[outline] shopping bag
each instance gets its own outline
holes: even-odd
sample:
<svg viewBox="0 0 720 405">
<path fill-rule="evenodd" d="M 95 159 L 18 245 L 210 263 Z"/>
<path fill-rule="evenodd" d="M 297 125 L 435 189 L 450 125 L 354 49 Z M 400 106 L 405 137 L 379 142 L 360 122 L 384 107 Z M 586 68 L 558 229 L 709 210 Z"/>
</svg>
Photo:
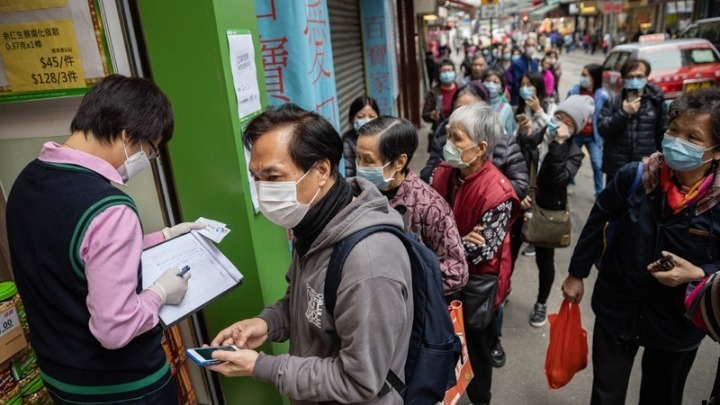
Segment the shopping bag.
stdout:
<svg viewBox="0 0 720 405">
<path fill-rule="evenodd" d="M 549 314 L 550 328 L 550 339 L 545 364 L 545 372 L 549 387 L 553 389 L 561 388 L 567 384 L 576 373 L 584 369 L 587 365 L 588 348 L 587 343 L 587 333 L 582 327 L 579 306 L 576 302 L 572 304 L 564 300 L 558 314 Z"/>
<path fill-rule="evenodd" d="M 471 380 L 474 376 L 469 359 L 464 324 L 462 302 L 454 299 L 450 304 L 448 308 L 450 312 L 450 316 L 456 333 L 462 342 L 462 352 L 455 369 L 456 377 L 457 382 L 455 386 L 447 390 L 443 401 L 443 405 L 455 405 L 465 392 Z"/>
</svg>

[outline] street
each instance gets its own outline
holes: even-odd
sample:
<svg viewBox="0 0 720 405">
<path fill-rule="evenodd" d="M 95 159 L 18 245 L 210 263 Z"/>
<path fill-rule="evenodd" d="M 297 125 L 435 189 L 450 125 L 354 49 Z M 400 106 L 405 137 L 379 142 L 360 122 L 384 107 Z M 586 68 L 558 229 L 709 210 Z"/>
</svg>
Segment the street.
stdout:
<svg viewBox="0 0 720 405">
<path fill-rule="evenodd" d="M 590 305 L 597 270 L 593 269 L 591 275 L 585 282 L 585 294 L 581 304 L 583 326 L 587 330 L 589 350 L 588 367 L 577 374 L 569 384 L 557 391 L 548 388 L 544 372 L 545 356 L 548 344 L 550 323 L 538 328 L 531 327 L 528 320 L 537 295 L 538 276 L 535 258 L 520 255 L 512 279 L 512 292 L 505 307 L 502 343 L 507 355 L 507 364 L 502 368 L 493 370 L 493 404 L 586 404 L 590 402 L 590 393 L 592 382 L 592 341 L 594 318 Z M 567 269 L 574 246 L 594 201 L 593 181 L 589 158 L 587 153 L 576 179 L 576 186 L 570 186 L 569 202 L 572 214 L 572 245 L 568 248 L 555 250 L 556 275 L 552 293 L 548 302 L 548 313 L 558 313 L 562 300 L 561 285 L 567 274 Z M 708 399 L 714 379 L 718 357 L 717 343 L 707 337 L 702 343 L 685 387 L 683 404 L 698 404 Z M 577 50 L 572 53 L 559 55 L 563 72 L 559 88 L 562 101 L 571 87 L 578 82 L 583 65 L 603 62 L 602 52 L 597 52 L 592 56 Z M 626 403 L 635 404 L 639 400 L 641 348 L 636 358 L 629 385 Z M 419 131 L 420 146 L 410 166 L 418 173 L 427 159 L 426 146 L 428 125 Z M 454 58 L 456 63 L 460 61 L 460 57 Z M 462 405 L 470 403 L 465 399 Z"/>
</svg>

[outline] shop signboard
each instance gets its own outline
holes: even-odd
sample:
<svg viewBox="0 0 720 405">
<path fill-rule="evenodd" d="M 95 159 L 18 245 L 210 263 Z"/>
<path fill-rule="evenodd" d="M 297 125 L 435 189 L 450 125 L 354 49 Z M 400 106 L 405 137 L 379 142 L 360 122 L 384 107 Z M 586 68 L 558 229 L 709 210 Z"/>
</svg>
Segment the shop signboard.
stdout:
<svg viewBox="0 0 720 405">
<path fill-rule="evenodd" d="M 497 18 L 499 15 L 499 4 L 494 4 L 496 5 L 489 5 L 481 6 L 481 19 L 486 19 Z"/>
<path fill-rule="evenodd" d="M 397 79 L 397 66 L 393 23 L 392 19 L 386 17 L 393 15 L 392 1 L 361 0 L 362 28 L 365 69 L 369 95 L 377 100 L 381 113 L 391 115 L 397 115 L 397 109 L 395 101 L 399 93 L 399 87 Z"/>
</svg>

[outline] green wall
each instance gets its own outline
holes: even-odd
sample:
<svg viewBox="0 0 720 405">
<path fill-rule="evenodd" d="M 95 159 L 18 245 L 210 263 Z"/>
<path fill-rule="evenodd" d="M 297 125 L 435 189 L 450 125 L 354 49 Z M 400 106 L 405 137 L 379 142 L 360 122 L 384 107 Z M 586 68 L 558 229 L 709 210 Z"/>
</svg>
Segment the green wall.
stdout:
<svg viewBox="0 0 720 405">
<path fill-rule="evenodd" d="M 230 68 L 226 31 L 230 29 L 249 29 L 254 35 L 255 56 L 263 107 L 268 103 L 259 49 L 255 8 L 253 0 L 200 0 L 180 3 L 169 0 L 138 1 L 140 14 L 154 79 L 170 98 L 175 113 L 176 127 L 169 149 L 183 220 L 193 220 L 201 216 L 225 222 L 232 231 L 218 246 L 246 277 L 242 286 L 205 309 L 204 313 L 211 338 L 221 329 L 236 321 L 254 316 L 267 304 L 274 302 L 284 294 L 286 286 L 284 277 L 290 258 L 286 231 L 273 225 L 261 215 L 255 215 L 250 198 L 248 178 L 240 136 L 241 128 Z M 223 394 L 229 404 L 276 404 L 284 401 L 272 386 L 256 382 L 249 378 L 222 378 Z M 266 352 L 286 352 L 286 345 L 269 345 L 263 348 Z"/>
</svg>

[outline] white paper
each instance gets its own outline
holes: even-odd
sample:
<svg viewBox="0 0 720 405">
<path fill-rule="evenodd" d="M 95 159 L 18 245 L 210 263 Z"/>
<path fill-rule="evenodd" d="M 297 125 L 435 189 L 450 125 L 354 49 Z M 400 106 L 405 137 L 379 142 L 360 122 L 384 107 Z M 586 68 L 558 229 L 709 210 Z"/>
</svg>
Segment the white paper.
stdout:
<svg viewBox="0 0 720 405">
<path fill-rule="evenodd" d="M 251 34 L 242 34 L 228 33 L 228 37 L 231 68 L 238 106 L 238 110 L 239 118 L 241 119 L 254 113 L 261 109 L 259 88 L 257 80 L 257 72 L 255 62 L 255 55 Z"/>
<path fill-rule="evenodd" d="M 196 220 L 196 222 L 201 222 L 206 224 L 206 228 L 196 231 L 200 234 L 215 242 L 216 243 L 220 243 L 225 236 L 230 233 L 230 229 L 226 228 L 226 224 L 213 220 L 201 217 Z"/>
<path fill-rule="evenodd" d="M 147 288 L 168 269 L 175 268 L 181 269 L 186 265 L 190 267 L 187 293 L 179 305 L 165 305 L 159 310 L 159 315 L 164 325 L 170 325 L 195 312 L 203 307 L 215 298 L 238 285 L 244 277 L 235 266 L 212 244 L 196 232 L 191 232 L 145 250 L 142 255 L 142 267 L 143 289 Z"/>
</svg>

